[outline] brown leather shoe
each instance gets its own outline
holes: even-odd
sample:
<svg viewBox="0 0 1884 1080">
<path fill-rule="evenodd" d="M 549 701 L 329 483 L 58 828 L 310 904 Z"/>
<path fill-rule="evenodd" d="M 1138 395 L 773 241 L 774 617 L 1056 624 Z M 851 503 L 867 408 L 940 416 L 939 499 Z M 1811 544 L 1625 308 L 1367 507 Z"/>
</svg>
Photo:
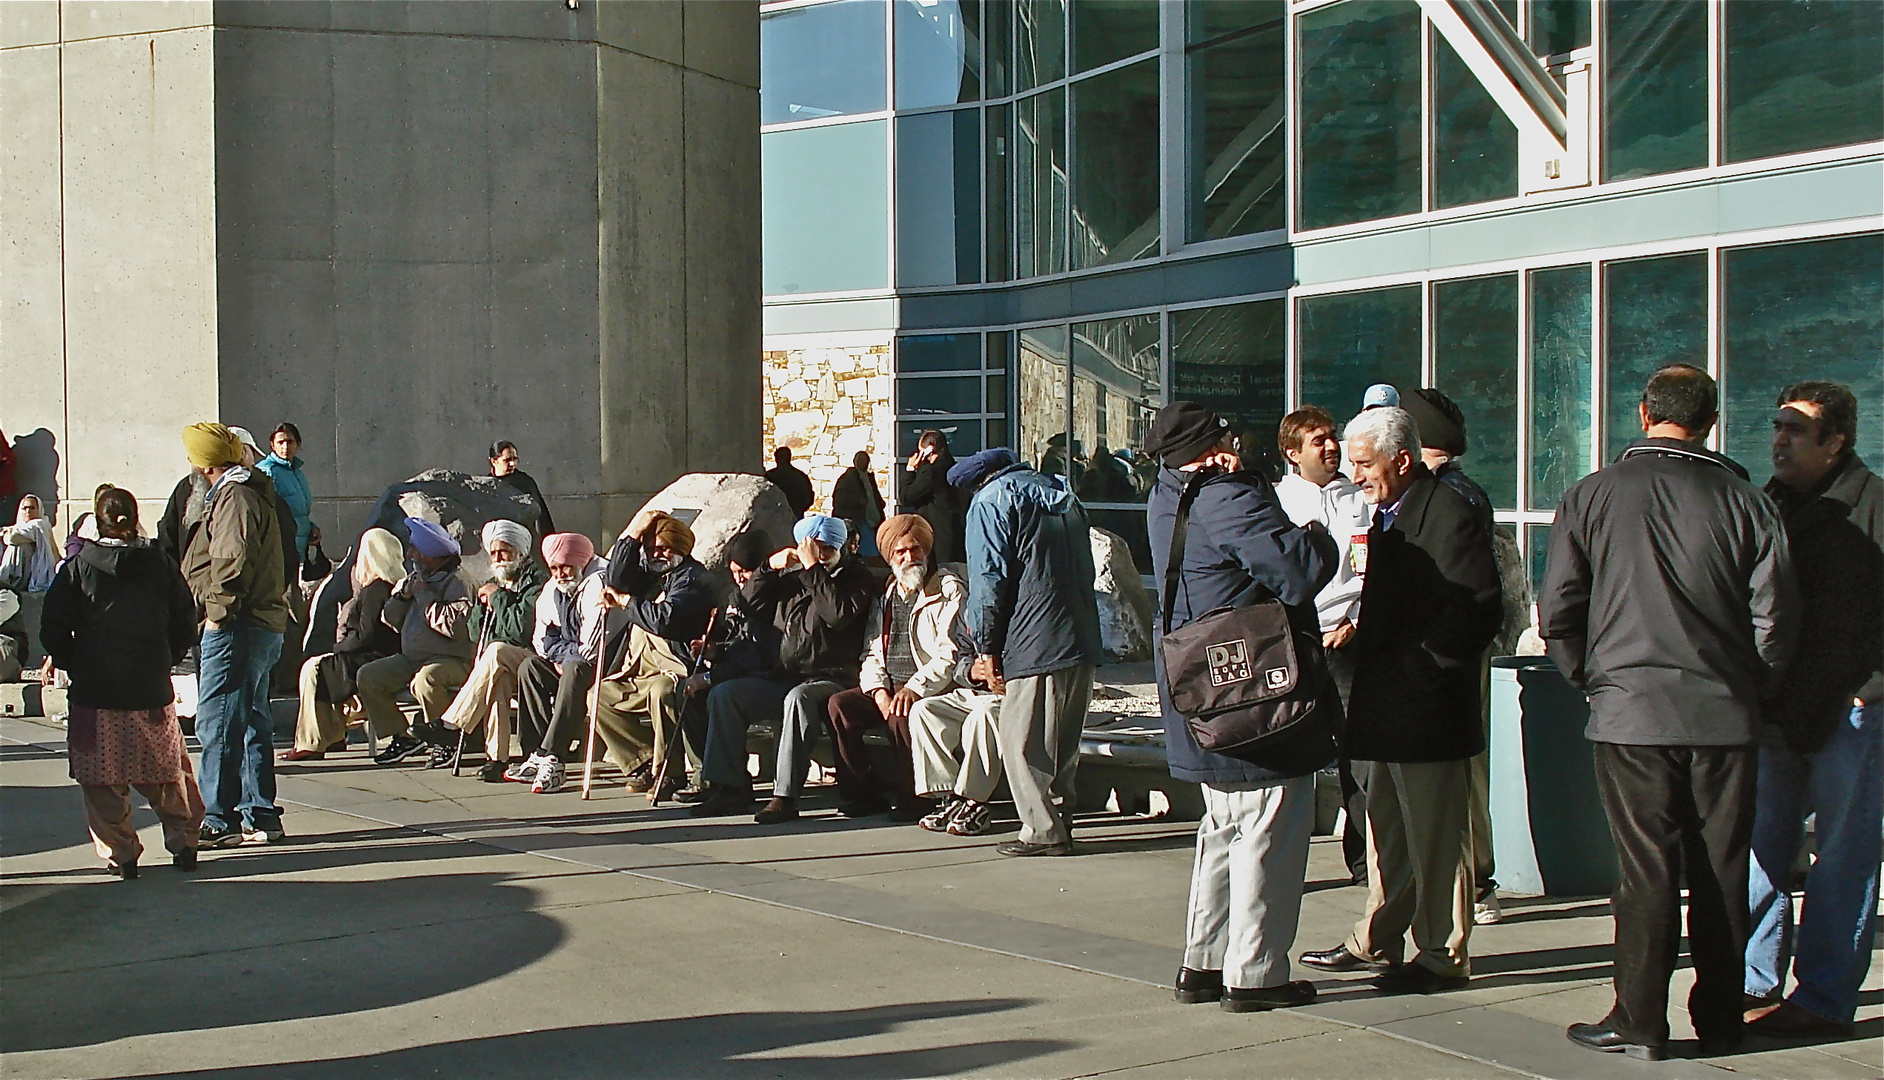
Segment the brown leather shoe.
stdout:
<svg viewBox="0 0 1884 1080">
<path fill-rule="evenodd" d="M 281 755 L 280 760 L 284 762 L 296 762 L 318 760 L 322 760 L 326 755 L 325 751 L 319 750 L 308 750 L 296 748 L 286 751 Z"/>
<path fill-rule="evenodd" d="M 1834 1038 L 1850 1036 L 1854 1030 L 1853 1025 L 1840 1023 L 1819 1017 L 1789 1001 L 1784 1001 L 1765 1013 L 1759 1020 L 1749 1022 L 1749 1030 L 1758 1034 L 1792 1039 L 1809 1038 Z"/>
</svg>

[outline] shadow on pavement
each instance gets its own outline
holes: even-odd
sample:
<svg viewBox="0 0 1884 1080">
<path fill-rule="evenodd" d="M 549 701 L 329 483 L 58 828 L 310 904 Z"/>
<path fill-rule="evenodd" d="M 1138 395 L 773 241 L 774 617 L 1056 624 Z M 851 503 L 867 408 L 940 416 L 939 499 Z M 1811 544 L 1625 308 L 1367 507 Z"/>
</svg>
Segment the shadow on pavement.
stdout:
<svg viewBox="0 0 1884 1080">
<path fill-rule="evenodd" d="M 143 1075 L 129 1080 L 322 1080 L 344 1076 L 518 1078 L 731 1077 L 806 1077 L 871 1079 L 896 1077 L 954 1075 L 982 1072 L 1072 1047 L 1074 1043 L 1056 1038 L 979 1041 L 861 1054 L 781 1054 L 796 1047 L 886 1034 L 905 1024 L 1011 1011 L 1032 1004 L 1021 998 L 932 1002 L 834 1011 L 742 1012 L 557 1029 L 455 1041 L 361 1056 L 221 1069 Z"/>
<path fill-rule="evenodd" d="M 0 785 L 0 858 L 18 857 L 82 845 L 89 847 L 90 842 L 81 790 L 76 784 L 66 782 L 55 787 Z"/>
</svg>

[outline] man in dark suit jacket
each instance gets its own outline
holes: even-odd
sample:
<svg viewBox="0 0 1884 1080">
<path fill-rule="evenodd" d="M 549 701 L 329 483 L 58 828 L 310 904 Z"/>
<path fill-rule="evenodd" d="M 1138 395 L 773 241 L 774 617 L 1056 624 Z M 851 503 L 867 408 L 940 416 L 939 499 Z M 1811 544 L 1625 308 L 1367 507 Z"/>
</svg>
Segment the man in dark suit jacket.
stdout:
<svg viewBox="0 0 1884 1080">
<path fill-rule="evenodd" d="M 1363 560 L 1365 578 L 1354 649 L 1356 666 L 1344 743 L 1367 792 L 1369 896 L 1365 913 L 1343 946 L 1301 956 L 1305 965 L 1335 971 L 1385 969 L 1377 982 L 1386 991 L 1427 993 L 1464 987 L 1470 970 L 1466 946 L 1472 924 L 1472 878 L 1460 871 L 1469 858 L 1468 791 L 1470 759 L 1483 749 L 1480 664 L 1502 621 L 1502 591 L 1485 519 L 1464 497 L 1438 480 L 1419 460 L 1420 438 L 1412 416 L 1399 408 L 1376 408 L 1357 416 L 1347 427 L 1348 456 L 1366 498 L 1376 509 Z M 1410 928 L 1418 954 L 1410 964 L 1401 965 L 1404 938 Z"/>
</svg>

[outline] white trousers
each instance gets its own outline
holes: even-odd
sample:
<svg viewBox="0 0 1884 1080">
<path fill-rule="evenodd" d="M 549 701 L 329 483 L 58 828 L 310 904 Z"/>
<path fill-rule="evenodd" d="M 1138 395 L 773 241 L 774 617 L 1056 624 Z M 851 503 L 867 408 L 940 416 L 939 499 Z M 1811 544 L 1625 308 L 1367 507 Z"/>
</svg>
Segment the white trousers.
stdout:
<svg viewBox="0 0 1884 1080">
<path fill-rule="evenodd" d="M 1002 774 L 997 728 L 1002 696 L 959 687 L 939 696 L 920 699 L 912 706 L 909 725 L 915 768 L 915 793 L 929 797 L 947 791 L 983 804 L 990 800 Z"/>
<path fill-rule="evenodd" d="M 462 731 L 475 731 L 483 724 L 487 759 L 494 762 L 507 760 L 513 727 L 512 700 L 516 693 L 520 668 L 534 655 L 530 650 L 500 642 L 489 643 L 473 666 L 467 680 L 441 719 L 448 727 Z"/>
<path fill-rule="evenodd" d="M 1199 971 L 1221 970 L 1225 986 L 1246 989 L 1277 987 L 1290 981 L 1290 954 L 1296 935 L 1315 809 L 1314 776 L 1286 780 L 1226 786 L 1199 785 L 1207 809 L 1199 825 L 1189 905 L 1184 966 Z"/>
</svg>

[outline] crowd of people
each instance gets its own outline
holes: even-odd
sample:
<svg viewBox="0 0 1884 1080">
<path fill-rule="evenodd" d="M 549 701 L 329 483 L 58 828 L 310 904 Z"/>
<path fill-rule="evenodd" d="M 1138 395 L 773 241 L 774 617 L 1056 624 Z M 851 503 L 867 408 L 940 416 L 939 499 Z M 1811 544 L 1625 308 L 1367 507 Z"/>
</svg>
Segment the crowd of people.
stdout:
<svg viewBox="0 0 1884 1080">
<path fill-rule="evenodd" d="M 790 541 L 752 529 L 724 545 L 725 584 L 697 557 L 689 524 L 648 508 L 601 552 L 588 536 L 555 530 L 511 443 L 491 447 L 492 466 L 542 507 L 536 524 L 493 519 L 477 535 L 490 580 L 468 580 L 460 539 L 421 517 L 366 531 L 352 546 L 334 646 L 302 661 L 293 763 L 344 751 L 351 719 L 386 741 L 373 761 L 454 769 L 480 756 L 476 779 L 552 794 L 611 765 L 633 790 L 707 818 L 749 814 L 761 826 L 798 819 L 817 742 L 829 739 L 841 815 L 883 815 L 955 837 L 987 834 L 1004 780 L 1020 830 L 995 850 L 1012 857 L 1073 855 L 1077 750 L 1102 649 L 1087 517 L 1075 484 L 995 447 L 956 461 L 939 431 L 921 434 L 891 515 L 861 454 L 823 515 L 785 448 L 768 474 L 795 511 Z M 1803 381 L 1777 394 L 1770 484 L 1756 489 L 1741 466 L 1704 446 L 1718 416 L 1718 388 L 1704 371 L 1678 364 L 1655 373 L 1640 397 L 1641 440 L 1565 494 L 1553 525 L 1536 617 L 1550 659 L 1590 702 L 1595 774 L 1617 854 L 1615 1008 L 1567 1035 L 1584 1048 L 1654 1059 L 1666 1054 L 1668 986 L 1679 948 L 1683 886 L 1696 982 L 1688 1005 L 1705 1054 L 1731 1051 L 1747 1028 L 1794 1035 L 1848 1032 L 1868 965 L 1884 836 L 1884 487 L 1856 455 L 1857 401 L 1843 385 Z M 1368 972 L 1386 993 L 1439 993 L 1470 985 L 1472 929 L 1499 919 L 1486 812 L 1487 662 L 1508 621 L 1491 502 L 1460 465 L 1468 447 L 1462 410 L 1439 390 L 1378 385 L 1346 424 L 1310 404 L 1282 418 L 1275 447 L 1291 474 L 1272 484 L 1224 416 L 1188 400 L 1159 409 L 1132 467 L 1146 472 L 1148 528 L 1164 634 L 1252 605 L 1280 605 L 1296 670 L 1253 670 L 1231 649 L 1211 661 L 1212 681 L 1289 680 L 1304 704 L 1273 732 L 1232 745 L 1174 703 L 1169 664 L 1157 665 L 1169 770 L 1203 792 L 1177 998 L 1245 1013 L 1308 1003 L 1315 986 L 1290 977 L 1320 771 L 1336 770 L 1349 814 L 1342 852 L 1367 904 L 1346 940 L 1294 958 L 1317 972 Z M 319 546 L 292 425 L 278 427 L 265 460 L 240 430 L 202 423 L 183 432 L 191 466 L 153 543 L 142 540 L 134 497 L 109 485 L 96 493 L 89 531 L 51 575 L 41 635 L 71 685 L 70 753 L 99 852 L 114 874 L 136 877 L 140 847 L 128 819 L 131 786 L 151 800 L 177 866 L 193 868 L 198 848 L 281 841 L 267 679 L 295 609 L 295 572 Z M 168 674 L 197 650 L 199 773 L 184 754 Z M 6 536 L 9 581 L 40 573 L 52 536 L 26 508 Z M 1817 849 L 1795 932 L 1792 868 L 1812 812 Z M 770 769 L 748 763 L 755 729 L 772 739 Z"/>
</svg>

